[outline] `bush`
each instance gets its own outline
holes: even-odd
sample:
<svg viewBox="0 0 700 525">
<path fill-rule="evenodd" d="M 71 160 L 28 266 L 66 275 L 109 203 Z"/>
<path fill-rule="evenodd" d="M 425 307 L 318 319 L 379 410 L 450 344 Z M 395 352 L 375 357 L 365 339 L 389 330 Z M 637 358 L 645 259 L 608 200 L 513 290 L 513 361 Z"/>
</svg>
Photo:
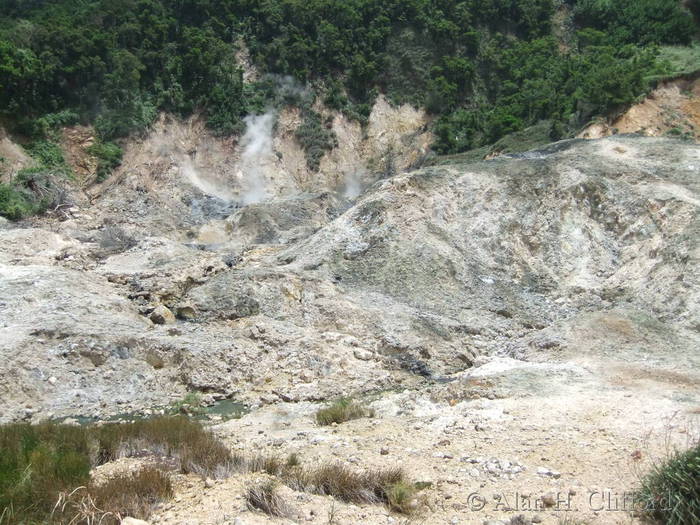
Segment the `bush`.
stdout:
<svg viewBox="0 0 700 525">
<path fill-rule="evenodd" d="M 30 155 L 38 162 L 40 167 L 46 170 L 66 175 L 72 174 L 72 171 L 66 162 L 61 148 L 57 143 L 47 140 L 40 140 L 31 144 L 28 148 Z"/>
<path fill-rule="evenodd" d="M 295 135 L 305 152 L 308 168 L 314 172 L 319 170 L 321 160 L 327 151 L 331 150 L 337 146 L 337 138 L 334 132 L 330 128 L 329 123 L 323 123 L 320 115 L 311 109 L 304 111 L 304 119 L 302 123 L 296 131 Z"/>
<path fill-rule="evenodd" d="M 683 525 L 693 523 L 700 523 L 700 443 L 687 451 L 674 453 L 662 463 L 654 466 L 642 479 L 642 488 L 638 491 L 636 500 L 642 509 L 653 509 L 648 512 L 649 516 L 666 525 Z"/>
<path fill-rule="evenodd" d="M 375 414 L 361 405 L 346 399 L 340 399 L 329 406 L 318 410 L 316 413 L 316 420 L 319 425 L 329 425 L 333 423 L 342 423 L 351 420 L 366 417 L 371 417 Z"/>
<path fill-rule="evenodd" d="M 11 185 L 0 183 L 0 215 L 10 220 L 16 221 L 33 214 L 37 211 L 36 205 L 33 201 L 31 196 L 26 191 L 22 191 Z"/>
<path fill-rule="evenodd" d="M 116 144 L 111 142 L 97 142 L 87 148 L 87 152 L 97 158 L 98 162 L 96 177 L 98 182 L 102 182 L 110 175 L 113 170 L 121 164 L 123 153 L 122 149 Z"/>
<path fill-rule="evenodd" d="M 77 123 L 79 119 L 79 115 L 73 110 L 68 109 L 55 113 L 49 113 L 36 119 L 30 123 L 28 131 L 30 135 L 38 139 L 50 137 L 55 137 L 57 131 L 62 127 L 69 126 Z"/>
</svg>

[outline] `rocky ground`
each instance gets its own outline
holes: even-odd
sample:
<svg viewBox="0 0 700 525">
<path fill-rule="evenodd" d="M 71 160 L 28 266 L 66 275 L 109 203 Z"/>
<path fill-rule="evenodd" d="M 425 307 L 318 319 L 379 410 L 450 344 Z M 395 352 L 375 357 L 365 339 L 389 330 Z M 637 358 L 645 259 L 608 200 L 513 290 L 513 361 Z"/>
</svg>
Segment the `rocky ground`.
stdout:
<svg viewBox="0 0 700 525">
<path fill-rule="evenodd" d="M 700 147 L 691 142 L 623 136 L 558 143 L 538 151 L 471 164 L 458 163 L 405 171 L 423 152 L 422 116 L 379 107 L 376 119 L 395 130 L 400 169 L 387 173 L 379 131 L 363 148 L 379 152 L 359 169 L 359 196 L 350 195 L 334 169 L 300 175 L 273 167 L 292 153 L 280 126 L 266 179 L 268 199 L 243 207 L 237 199 L 247 189 L 235 170 L 237 145 L 201 139 L 196 123 L 158 126 L 143 142 L 132 147 L 120 172 L 100 187 L 84 193 L 70 212 L 0 227 L 0 327 L 1 421 L 43 419 L 78 415 L 99 417 L 166 406 L 194 390 L 216 399 L 237 399 L 252 408 L 248 415 L 212 427 L 232 448 L 298 456 L 310 463 L 334 459 L 360 467 L 402 465 L 414 480 L 429 482 L 416 523 L 479 523 L 522 515 L 546 524 L 581 518 L 593 523 L 630 523 L 637 519 L 612 507 L 614 497 L 634 487 L 638 473 L 672 446 L 693 439 L 700 414 L 699 222 Z M 175 501 L 157 510 L 154 523 L 401 523 L 406 520 L 378 506 L 357 507 L 285 489 L 296 518 L 274 519 L 245 510 L 242 490 L 256 475 L 209 481 L 179 476 Z M 354 396 L 373 406 L 376 416 L 331 427 L 317 427 L 312 416 L 323 401 L 342 395 Z M 331 166 L 357 162 L 346 155 Z"/>
</svg>

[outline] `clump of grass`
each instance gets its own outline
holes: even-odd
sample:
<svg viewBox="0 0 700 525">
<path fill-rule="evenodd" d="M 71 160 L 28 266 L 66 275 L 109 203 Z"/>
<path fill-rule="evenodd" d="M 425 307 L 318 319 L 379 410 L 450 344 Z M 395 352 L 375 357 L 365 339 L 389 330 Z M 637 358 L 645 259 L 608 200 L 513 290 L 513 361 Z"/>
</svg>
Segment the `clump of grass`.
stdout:
<svg viewBox="0 0 700 525">
<path fill-rule="evenodd" d="M 256 455 L 247 460 L 245 464 L 247 472 L 263 472 L 273 476 L 279 475 L 283 472 L 285 465 L 276 456 Z"/>
<path fill-rule="evenodd" d="M 648 509 L 648 515 L 666 525 L 680 525 L 692 523 L 700 523 L 700 442 L 688 450 L 675 452 L 663 462 L 655 466 L 643 477 L 641 489 L 637 493 L 636 499 L 640 508 Z"/>
<path fill-rule="evenodd" d="M 327 407 L 320 409 L 316 412 L 316 420 L 319 425 L 330 425 L 333 423 L 342 423 L 351 420 L 367 417 L 373 417 L 374 412 L 359 404 L 348 399 L 343 398 L 336 401 Z"/>
<path fill-rule="evenodd" d="M 68 521 L 72 523 L 98 523 L 108 525 L 120 523 L 123 518 L 127 516 L 147 520 L 156 505 L 173 497 L 172 484 L 167 474 L 155 467 L 146 467 L 135 473 L 118 475 L 99 485 L 79 488 L 68 494 L 61 494 L 52 514 L 52 518 L 57 521 Z"/>
<path fill-rule="evenodd" d="M 291 508 L 280 494 L 276 483 L 272 479 L 252 485 L 246 490 L 245 497 L 246 502 L 249 509 L 261 511 L 271 516 L 284 517 L 288 517 L 291 513 Z"/>
<path fill-rule="evenodd" d="M 416 495 L 417 489 L 415 485 L 401 481 L 389 486 L 386 492 L 387 496 L 387 504 L 390 509 L 401 514 L 412 514 L 418 507 L 418 503 L 416 499 Z"/>
<path fill-rule="evenodd" d="M 230 453 L 227 448 L 197 422 L 181 417 L 164 417 L 124 424 L 83 427 L 45 423 L 41 425 L 15 424 L 0 426 L 0 513 L 2 525 L 18 523 L 46 523 L 60 494 L 70 494 L 78 487 L 89 487 L 91 467 L 127 456 L 155 455 L 173 460 L 174 466 L 184 473 L 192 473 L 217 478 L 223 477 L 240 468 L 244 463 L 243 459 Z M 96 488 L 97 492 L 88 492 L 89 497 L 79 491 L 65 503 L 71 503 L 64 508 L 72 512 L 95 512 L 110 508 L 116 513 L 123 512 L 118 508 L 130 508 L 125 501 L 117 505 L 114 499 L 103 503 L 110 490 Z M 166 497 L 165 481 L 148 471 L 138 478 L 111 482 L 138 487 L 146 499 L 139 504 L 148 505 L 155 497 Z M 155 492 L 145 490 L 150 485 Z"/>
<path fill-rule="evenodd" d="M 301 465 L 301 460 L 298 454 L 296 453 L 290 453 L 286 461 L 286 467 L 290 468 L 297 467 Z"/>
<path fill-rule="evenodd" d="M 90 453 L 91 449 L 86 430 L 82 428 L 48 424 L 33 426 L 25 424 L 0 425 L 0 515 L 4 515 L 3 524 L 21 523 L 35 521 L 39 522 L 50 513 L 59 494 L 87 484 L 91 467 Z"/>
<path fill-rule="evenodd" d="M 415 496 L 418 489 L 407 480 L 403 471 L 396 468 L 381 470 L 356 471 L 344 465 L 336 463 L 329 463 L 312 470 L 295 467 L 285 470 L 283 474 L 283 481 L 293 489 L 323 495 L 328 495 L 346 502 L 358 504 L 367 503 L 382 503 L 387 505 L 391 510 L 410 515 L 417 507 Z"/>
<path fill-rule="evenodd" d="M 151 454 L 173 458 L 179 461 L 179 468 L 184 473 L 191 473 L 218 478 L 224 477 L 244 463 L 242 458 L 233 455 L 214 435 L 203 428 L 201 424 L 184 417 L 162 417 L 120 425 L 106 425 L 98 429 L 99 453 L 99 461 L 102 463 L 123 457 Z"/>
</svg>

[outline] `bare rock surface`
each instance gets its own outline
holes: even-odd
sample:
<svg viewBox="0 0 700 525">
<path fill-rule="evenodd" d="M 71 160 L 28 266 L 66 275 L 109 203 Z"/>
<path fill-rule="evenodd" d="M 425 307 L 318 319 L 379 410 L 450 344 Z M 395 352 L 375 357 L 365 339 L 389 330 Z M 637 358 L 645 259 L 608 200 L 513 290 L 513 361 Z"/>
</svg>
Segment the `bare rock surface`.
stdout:
<svg viewBox="0 0 700 525">
<path fill-rule="evenodd" d="M 235 450 L 301 455 L 305 462 L 336 460 L 361 468 L 402 464 L 414 480 L 427 482 L 427 523 L 474 523 L 510 519 L 514 513 L 494 504 L 494 493 L 525 493 L 548 504 L 527 514 L 543 523 L 558 523 L 550 499 L 567 493 L 580 499 L 580 516 L 598 523 L 626 523 L 627 515 L 590 509 L 590 495 L 609 489 L 623 492 L 634 485 L 636 467 L 662 453 L 666 436 L 672 443 L 687 440 L 698 417 L 700 373 L 699 270 L 700 148 L 691 143 L 665 139 L 618 136 L 593 141 L 571 140 L 537 151 L 471 164 L 452 164 L 363 177 L 361 194 L 349 197 L 326 162 L 338 167 L 349 159 L 326 154 L 319 174 L 270 173 L 270 197 L 251 206 L 221 198 L 221 188 L 236 195 L 234 162 L 225 158 L 237 145 L 204 140 L 195 121 L 170 128 L 164 120 L 142 144 L 134 144 L 122 171 L 64 220 L 40 219 L 0 228 L 0 384 L 1 422 L 81 415 L 99 417 L 166 406 L 191 391 L 246 402 L 253 412 L 213 428 Z M 158 510 L 152 523 L 287 523 L 248 511 L 241 494 L 255 474 L 210 483 L 177 475 L 176 499 Z M 321 402 L 341 395 L 358 397 L 373 408 L 376 416 L 322 429 L 312 419 Z M 300 522 L 327 523 L 329 499 L 286 490 Z M 384 507 L 337 504 L 337 523 L 399 523 Z M 423 119 L 405 110 L 383 117 L 405 135 Z M 476 512 L 470 508 L 473 491 L 488 499 L 488 506 Z M 198 170 L 199 183 L 183 175 L 189 161 Z M 274 140 L 284 144 L 284 120 Z M 216 183 L 220 197 L 206 194 Z M 218 168 L 206 171 L 204 158 Z"/>
</svg>

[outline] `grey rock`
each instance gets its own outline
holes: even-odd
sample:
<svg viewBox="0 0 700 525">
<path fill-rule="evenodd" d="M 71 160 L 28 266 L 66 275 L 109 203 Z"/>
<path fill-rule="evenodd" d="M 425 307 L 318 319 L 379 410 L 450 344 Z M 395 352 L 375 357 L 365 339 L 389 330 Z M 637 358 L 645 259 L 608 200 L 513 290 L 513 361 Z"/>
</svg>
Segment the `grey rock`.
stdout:
<svg viewBox="0 0 700 525">
<path fill-rule="evenodd" d="M 573 382 L 586 371 L 547 363 L 527 363 L 519 358 L 530 352 L 642 355 L 671 351 L 685 358 L 688 370 L 700 369 L 693 313 L 700 308 L 698 265 L 692 264 L 698 248 L 698 146 L 673 140 L 617 136 L 597 141 L 573 141 L 527 155 L 469 164 L 457 160 L 380 180 L 350 205 L 329 194 L 289 193 L 254 206 L 232 209 L 205 226 L 223 228 L 221 245 L 182 242 L 184 234 L 199 234 L 184 203 L 203 198 L 192 185 L 166 189 L 174 207 L 154 207 L 136 172 L 122 185 L 109 189 L 92 205 L 88 219 L 49 223 L 46 228 L 0 229 L 0 375 L 14 379 L 0 386 L 3 405 L 0 422 L 21 419 L 28 400 L 59 417 L 141 409 L 166 405 L 193 390 L 241 396 L 246 403 L 281 402 L 274 389 L 296 402 L 351 395 L 454 374 L 468 374 L 470 363 L 486 374 L 491 366 L 494 387 L 481 397 L 534 392 L 554 381 Z M 128 216 L 154 236 L 139 239 L 135 247 L 104 259 L 95 259 L 90 247 L 111 209 Z M 168 304 L 184 322 L 156 330 L 145 316 L 155 304 Z M 284 387 L 272 381 L 283 374 L 291 379 Z M 500 466 L 499 475 L 512 475 L 516 469 Z M 472 421 L 478 431 L 496 431 Z M 59 378 L 55 388 L 45 378 Z"/>
<path fill-rule="evenodd" d="M 170 309 L 163 305 L 160 305 L 151 313 L 150 318 L 153 323 L 161 325 L 167 325 L 174 324 L 176 320 L 175 316 Z"/>
</svg>

